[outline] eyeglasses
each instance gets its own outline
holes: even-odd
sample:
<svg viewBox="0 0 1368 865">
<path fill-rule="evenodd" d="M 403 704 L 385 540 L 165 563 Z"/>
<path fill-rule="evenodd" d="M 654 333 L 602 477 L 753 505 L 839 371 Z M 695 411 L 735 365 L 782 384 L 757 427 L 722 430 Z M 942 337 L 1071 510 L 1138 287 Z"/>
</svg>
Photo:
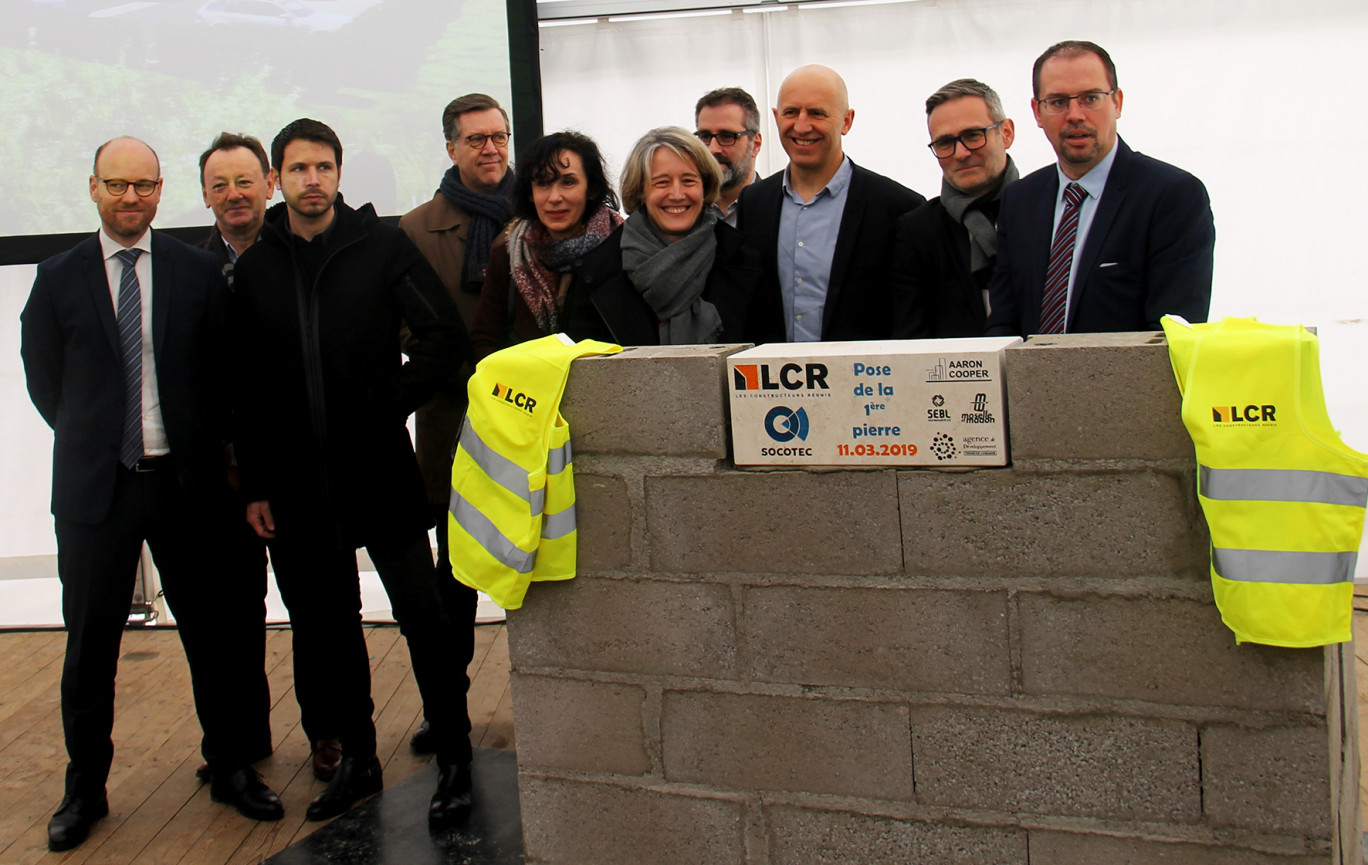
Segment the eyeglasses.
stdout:
<svg viewBox="0 0 1368 865">
<path fill-rule="evenodd" d="M 1089 91 L 1073 96 L 1058 95 L 1036 100 L 1037 105 L 1042 113 L 1054 115 L 1062 114 L 1068 111 L 1072 101 L 1077 100 L 1080 107 L 1086 111 L 1094 111 L 1100 109 L 1103 104 L 1103 100 L 1114 95 L 1116 90 L 1109 91 Z"/>
<path fill-rule="evenodd" d="M 967 150 L 972 151 L 982 148 L 986 143 L 988 132 L 1001 126 L 1004 121 L 1000 121 L 988 127 L 968 129 L 956 136 L 947 136 L 939 138 L 927 145 L 937 158 L 946 158 L 952 156 L 955 152 L 957 144 L 962 144 Z"/>
<path fill-rule="evenodd" d="M 710 145 L 715 138 L 722 147 L 728 147 L 734 145 L 741 136 L 748 135 L 754 135 L 759 131 L 746 129 L 738 132 L 728 131 L 711 132 L 700 129 L 693 134 L 706 145 Z"/>
<path fill-rule="evenodd" d="M 489 135 L 483 134 L 472 134 L 463 138 L 463 140 L 471 149 L 482 150 L 487 141 L 492 141 L 498 149 L 506 147 L 509 139 L 508 133 L 502 132 L 497 132 Z"/>
<path fill-rule="evenodd" d="M 124 195 L 131 185 L 139 197 L 148 197 L 152 195 L 161 183 L 161 180 L 143 180 L 131 182 L 123 179 L 110 179 L 96 178 L 104 184 L 109 194 L 116 197 Z"/>
</svg>

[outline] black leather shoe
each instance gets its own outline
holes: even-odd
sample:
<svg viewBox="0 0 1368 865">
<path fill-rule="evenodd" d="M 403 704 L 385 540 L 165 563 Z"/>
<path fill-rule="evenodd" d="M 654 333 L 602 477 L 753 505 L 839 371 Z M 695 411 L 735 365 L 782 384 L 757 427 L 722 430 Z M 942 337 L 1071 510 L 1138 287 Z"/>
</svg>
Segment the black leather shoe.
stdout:
<svg viewBox="0 0 1368 865">
<path fill-rule="evenodd" d="M 108 814 L 107 799 L 102 797 L 98 799 L 75 796 L 65 796 L 48 825 L 48 849 L 54 853 L 74 849 L 86 840 L 94 823 Z"/>
<path fill-rule="evenodd" d="M 449 765 L 440 769 L 436 790 L 431 800 L 429 811 L 429 821 L 431 825 L 441 826 L 462 821 L 469 817 L 472 805 L 472 787 L 470 765 Z"/>
<path fill-rule="evenodd" d="M 279 796 L 266 785 L 256 771 L 248 766 L 224 775 L 220 773 L 214 773 L 210 788 L 211 799 L 234 807 L 244 816 L 259 821 L 276 821 L 284 817 L 284 809 Z"/>
<path fill-rule="evenodd" d="M 344 755 L 335 776 L 326 789 L 311 802 L 306 812 L 307 819 L 311 821 L 325 820 L 346 812 L 358 801 L 383 789 L 382 767 L 376 756 L 364 758 Z"/>
<path fill-rule="evenodd" d="M 342 758 L 342 748 L 340 740 L 334 739 L 322 739 L 312 742 L 312 770 L 315 777 L 319 780 L 327 782 L 332 780 L 338 771 Z"/>
<path fill-rule="evenodd" d="M 424 720 L 417 729 L 410 740 L 410 747 L 413 752 L 421 754 L 427 754 L 436 753 L 438 744 L 428 721 Z"/>
</svg>

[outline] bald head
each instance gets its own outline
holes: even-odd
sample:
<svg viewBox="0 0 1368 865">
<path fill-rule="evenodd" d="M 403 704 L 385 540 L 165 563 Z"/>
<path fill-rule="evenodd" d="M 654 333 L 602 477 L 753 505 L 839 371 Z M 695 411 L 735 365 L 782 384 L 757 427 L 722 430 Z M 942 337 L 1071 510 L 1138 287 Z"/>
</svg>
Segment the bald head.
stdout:
<svg viewBox="0 0 1368 865">
<path fill-rule="evenodd" d="M 110 140 L 99 146 L 95 153 L 92 170 L 96 176 L 100 176 L 100 161 L 107 148 L 113 148 L 122 155 L 135 154 L 150 155 L 154 165 L 156 177 L 160 177 L 159 158 L 151 147 L 139 139 L 129 136 L 122 136 Z"/>
<path fill-rule="evenodd" d="M 854 113 L 849 107 L 849 100 L 845 82 L 833 69 L 819 65 L 808 65 L 795 70 L 786 77 L 781 85 L 774 114 L 779 131 L 781 144 L 790 159 L 790 178 L 798 183 L 824 185 L 838 170 L 843 160 L 842 137 L 851 129 Z"/>
</svg>

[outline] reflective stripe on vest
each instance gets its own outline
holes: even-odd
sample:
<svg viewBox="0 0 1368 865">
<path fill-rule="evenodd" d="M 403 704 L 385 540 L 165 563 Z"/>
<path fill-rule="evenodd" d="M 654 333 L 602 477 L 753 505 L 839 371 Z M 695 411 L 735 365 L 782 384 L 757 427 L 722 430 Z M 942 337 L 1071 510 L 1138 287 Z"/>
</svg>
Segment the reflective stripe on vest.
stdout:
<svg viewBox="0 0 1368 865">
<path fill-rule="evenodd" d="M 1363 508 L 1368 504 L 1368 478 L 1319 471 L 1275 469 L 1216 469 L 1206 466 L 1200 466 L 1200 493 L 1207 498 L 1219 500 L 1247 500 L 1305 502 L 1353 506 Z"/>
<path fill-rule="evenodd" d="M 1212 546 L 1212 568 L 1220 578 L 1234 581 L 1325 585 L 1342 582 L 1353 582 L 1358 552 L 1304 552 L 1249 550 L 1218 548 Z"/>
<path fill-rule="evenodd" d="M 504 535 L 498 529 L 478 508 L 453 490 L 449 511 L 458 524 L 488 552 L 503 565 L 519 573 L 530 573 L 535 565 L 536 551 L 528 552 L 521 549 Z"/>
</svg>

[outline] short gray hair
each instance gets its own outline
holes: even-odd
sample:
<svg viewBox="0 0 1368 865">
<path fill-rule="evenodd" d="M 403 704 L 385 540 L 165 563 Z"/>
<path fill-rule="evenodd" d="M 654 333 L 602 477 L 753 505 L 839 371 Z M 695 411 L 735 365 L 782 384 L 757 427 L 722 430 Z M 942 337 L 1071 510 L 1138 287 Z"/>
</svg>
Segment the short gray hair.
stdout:
<svg viewBox="0 0 1368 865">
<path fill-rule="evenodd" d="M 970 96 L 982 98 L 988 108 L 990 119 L 995 123 L 1002 121 L 1006 116 L 999 96 L 991 87 L 975 79 L 963 78 L 947 83 L 926 99 L 926 112 L 929 117 L 935 108 L 950 101 Z"/>
<path fill-rule="evenodd" d="M 663 148 L 694 164 L 703 182 L 703 205 L 707 207 L 717 201 L 721 185 L 721 169 L 708 148 L 695 136 L 681 127 L 669 126 L 653 129 L 642 136 L 635 144 L 625 163 L 620 180 L 620 189 L 625 212 L 632 213 L 642 204 L 646 187 L 651 175 L 651 166 L 655 153 Z"/>
</svg>

